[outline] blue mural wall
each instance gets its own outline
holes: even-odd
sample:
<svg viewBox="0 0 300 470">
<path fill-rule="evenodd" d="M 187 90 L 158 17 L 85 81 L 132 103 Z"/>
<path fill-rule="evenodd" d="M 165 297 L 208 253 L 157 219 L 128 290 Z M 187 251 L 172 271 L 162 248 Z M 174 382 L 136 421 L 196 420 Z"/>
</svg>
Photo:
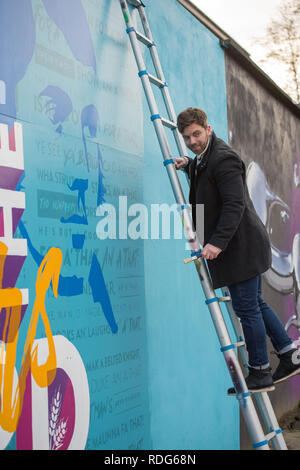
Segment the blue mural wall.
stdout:
<svg viewBox="0 0 300 470">
<path fill-rule="evenodd" d="M 163 165 L 119 5 L 118 0 L 21 0 L 0 0 L 0 185 L 3 190 L 0 215 L 1 343 L 0 359 L 4 409 L 0 413 L 0 441 L 2 449 L 233 449 L 239 446 L 238 410 L 236 401 L 225 396 L 230 380 L 196 274 L 192 266 L 184 266 L 183 260 L 187 255 L 184 240 L 99 238 L 100 208 L 105 204 L 113 204 L 119 217 L 121 196 L 127 196 L 127 204 L 173 204 L 174 200 Z M 145 5 L 177 112 L 188 106 L 203 106 L 216 133 L 226 140 L 227 134 L 224 56 L 217 39 L 174 0 L 153 0 Z M 186 198 L 189 192 L 186 180 L 180 175 Z M 150 68 L 150 58 L 145 50 L 145 59 Z"/>
</svg>

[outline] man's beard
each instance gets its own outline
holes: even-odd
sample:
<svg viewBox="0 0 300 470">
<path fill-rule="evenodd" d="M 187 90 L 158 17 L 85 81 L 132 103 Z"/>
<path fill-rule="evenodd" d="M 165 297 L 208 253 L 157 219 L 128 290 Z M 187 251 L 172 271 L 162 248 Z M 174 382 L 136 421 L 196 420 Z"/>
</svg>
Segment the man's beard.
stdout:
<svg viewBox="0 0 300 470">
<path fill-rule="evenodd" d="M 207 136 L 207 139 L 205 143 L 203 144 L 199 144 L 192 147 L 191 150 L 196 154 L 202 154 L 206 149 L 208 145 L 209 140 L 209 136 Z"/>
</svg>

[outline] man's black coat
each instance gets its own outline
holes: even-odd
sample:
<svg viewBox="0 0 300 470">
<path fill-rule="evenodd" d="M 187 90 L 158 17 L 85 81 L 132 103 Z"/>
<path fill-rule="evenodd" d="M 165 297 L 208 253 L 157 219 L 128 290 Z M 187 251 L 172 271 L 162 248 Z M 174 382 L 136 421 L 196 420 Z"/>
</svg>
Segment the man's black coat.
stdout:
<svg viewBox="0 0 300 470">
<path fill-rule="evenodd" d="M 207 261 L 214 289 L 226 286 L 249 279 L 266 271 L 271 265 L 271 252 L 270 241 L 266 229 L 257 214 L 249 195 L 246 183 L 246 171 L 244 163 L 240 158 L 227 144 L 212 133 L 210 143 L 207 151 L 202 159 L 201 163 L 197 165 L 197 158 L 189 160 L 189 164 L 186 169 L 190 179 L 190 191 L 189 200 L 193 210 L 193 220 L 195 225 L 195 204 L 204 204 L 204 235 L 203 246 L 208 243 L 220 248 L 222 251 L 216 259 Z"/>
</svg>

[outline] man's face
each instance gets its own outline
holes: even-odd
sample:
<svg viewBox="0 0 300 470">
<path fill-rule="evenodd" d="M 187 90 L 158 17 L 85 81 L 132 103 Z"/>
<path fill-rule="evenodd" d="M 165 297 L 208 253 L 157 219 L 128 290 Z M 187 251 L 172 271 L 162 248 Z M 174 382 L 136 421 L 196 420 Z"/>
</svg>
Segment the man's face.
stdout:
<svg viewBox="0 0 300 470">
<path fill-rule="evenodd" d="M 186 145 L 193 153 L 197 155 L 203 152 L 207 145 L 208 139 L 211 134 L 211 127 L 208 125 L 206 129 L 198 124 L 194 123 L 186 127 L 185 127 L 182 134 Z"/>
</svg>

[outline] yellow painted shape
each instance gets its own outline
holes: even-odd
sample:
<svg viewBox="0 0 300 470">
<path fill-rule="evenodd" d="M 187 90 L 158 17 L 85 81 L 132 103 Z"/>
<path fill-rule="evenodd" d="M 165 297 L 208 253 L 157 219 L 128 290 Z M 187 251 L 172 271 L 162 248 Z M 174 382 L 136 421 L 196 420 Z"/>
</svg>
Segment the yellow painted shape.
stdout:
<svg viewBox="0 0 300 470">
<path fill-rule="evenodd" d="M 17 387 L 13 392 L 13 378 L 16 361 L 18 334 L 21 320 L 22 294 L 18 288 L 2 289 L 2 284 L 5 260 L 7 255 L 7 246 L 0 241 L 0 310 L 5 307 L 5 322 L 0 351 L 0 424 L 5 431 L 12 432 L 16 430 L 22 408 L 27 376 L 30 370 L 36 382 L 41 387 L 48 387 L 55 378 L 57 365 L 55 348 L 49 320 L 45 308 L 45 299 L 47 291 L 52 281 L 53 294 L 57 297 L 59 277 L 62 261 L 62 251 L 58 248 L 51 248 L 44 258 L 38 270 L 36 284 L 36 295 L 24 349 Z M 48 358 L 44 364 L 38 364 L 38 349 L 33 347 L 39 315 L 40 315 L 44 324 L 49 350 Z"/>
</svg>

